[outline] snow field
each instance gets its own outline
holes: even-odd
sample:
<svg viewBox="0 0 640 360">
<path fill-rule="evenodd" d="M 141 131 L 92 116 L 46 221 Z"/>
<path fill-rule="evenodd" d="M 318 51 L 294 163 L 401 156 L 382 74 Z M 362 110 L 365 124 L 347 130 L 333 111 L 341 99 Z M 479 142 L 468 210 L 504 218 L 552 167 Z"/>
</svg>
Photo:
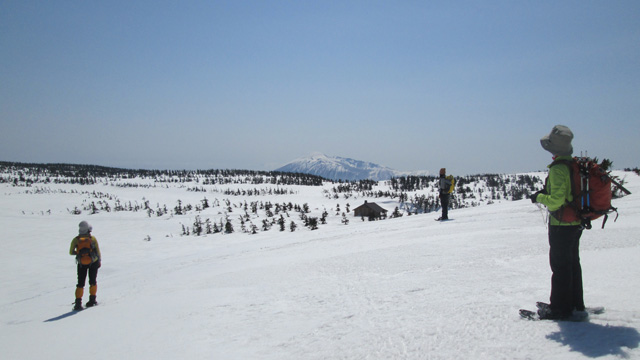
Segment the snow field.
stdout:
<svg viewBox="0 0 640 360">
<path fill-rule="evenodd" d="M 0 299 L 0 345 L 5 359 L 74 359 L 89 356 L 95 359 L 231 359 L 601 359 L 640 358 L 640 316 L 638 271 L 640 212 L 640 182 L 635 174 L 627 174 L 628 187 L 634 194 L 613 202 L 621 211 L 617 223 L 610 219 L 603 231 L 598 222 L 583 234 L 581 249 L 586 305 L 606 307 L 606 312 L 583 323 L 521 321 L 516 310 L 548 299 L 550 279 L 546 230 L 539 208 L 525 200 L 450 211 L 451 222 L 435 222 L 436 213 L 370 222 L 350 217 L 350 225 L 341 225 L 338 216 L 315 232 L 302 228 L 295 232 L 271 230 L 253 235 L 236 233 L 228 235 L 179 236 L 179 223 L 193 221 L 194 214 L 180 217 L 149 217 L 143 212 L 103 213 L 77 216 L 66 213 L 86 197 L 77 193 L 24 194 L 24 188 L 0 187 L 0 218 L 2 223 L 0 273 L 3 289 Z M 75 264 L 67 249 L 80 221 L 86 219 L 92 224 L 104 257 L 98 278 L 100 306 L 78 313 L 69 313 L 75 286 Z M 146 199 L 171 205 L 176 198 L 195 203 L 204 196 L 177 188 L 108 188 L 123 201 Z M 347 201 L 323 199 L 320 189 L 301 187 L 294 197 L 296 203 L 308 202 L 316 213 Z M 89 338 L 87 354 L 78 351 L 78 333 Z M 352 210 L 364 199 L 349 200 Z M 281 202 L 290 195 L 263 200 Z"/>
</svg>

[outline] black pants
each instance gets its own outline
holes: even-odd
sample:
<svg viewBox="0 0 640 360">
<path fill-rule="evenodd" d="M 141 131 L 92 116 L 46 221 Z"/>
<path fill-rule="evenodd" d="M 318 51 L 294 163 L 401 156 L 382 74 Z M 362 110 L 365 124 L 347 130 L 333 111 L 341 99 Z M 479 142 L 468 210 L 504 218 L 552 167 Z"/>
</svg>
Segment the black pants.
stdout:
<svg viewBox="0 0 640 360">
<path fill-rule="evenodd" d="M 450 195 L 447 193 L 443 194 L 440 194 L 440 199 L 442 210 L 442 214 L 441 218 L 444 219 L 448 219 L 448 215 L 449 199 Z"/>
<path fill-rule="evenodd" d="M 579 254 L 579 243 L 582 232 L 582 227 L 578 226 L 549 226 L 549 238 L 550 250 L 549 255 L 552 274 L 552 281 L 550 301 L 552 311 L 559 314 L 568 315 L 574 310 L 584 310 L 582 275 Z"/>
<path fill-rule="evenodd" d="M 82 265 L 78 264 L 77 269 L 78 279 L 77 288 L 84 288 L 86 280 L 87 274 L 88 272 L 89 278 L 89 285 L 97 285 L 97 278 L 98 270 L 100 266 L 100 261 L 96 261 L 89 265 Z"/>
</svg>

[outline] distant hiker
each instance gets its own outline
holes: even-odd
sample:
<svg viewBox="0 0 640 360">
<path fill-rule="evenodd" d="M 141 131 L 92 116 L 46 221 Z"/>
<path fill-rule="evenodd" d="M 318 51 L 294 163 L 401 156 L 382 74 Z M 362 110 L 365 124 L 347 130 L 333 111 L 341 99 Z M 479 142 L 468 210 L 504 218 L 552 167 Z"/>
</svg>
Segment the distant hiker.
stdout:
<svg viewBox="0 0 640 360">
<path fill-rule="evenodd" d="M 72 240 L 69 254 L 76 256 L 78 281 L 75 293 L 75 303 L 74 310 L 82 310 L 82 300 L 87 273 L 89 275 L 90 293 L 90 301 L 86 303 L 86 307 L 91 307 L 99 304 L 96 302 L 97 284 L 97 278 L 98 270 L 101 266 L 101 255 L 98 243 L 95 237 L 91 235 L 92 227 L 85 220 L 79 223 L 79 235 Z"/>
<path fill-rule="evenodd" d="M 448 211 L 450 195 L 453 192 L 455 181 L 452 175 L 446 176 L 446 171 L 445 167 L 440 169 L 439 188 L 439 196 L 442 209 L 442 213 L 441 217 L 437 219 L 439 221 L 448 220 Z"/>
<path fill-rule="evenodd" d="M 543 137 L 540 141 L 543 148 L 553 154 L 554 163 L 548 166 L 548 175 L 544 189 L 530 196 L 532 203 L 539 203 L 545 205 L 550 213 L 548 236 L 550 247 L 549 257 L 552 273 L 550 303 L 550 307 L 539 311 L 540 319 L 565 319 L 571 316 L 574 311 L 584 312 L 583 288 L 581 267 L 579 255 L 579 242 L 583 229 L 580 220 L 572 222 L 562 222 L 554 216 L 554 212 L 566 203 L 572 200 L 570 171 L 567 165 L 555 162 L 559 160 L 571 160 L 573 151 L 572 143 L 573 135 L 569 127 L 558 125 L 552 129 L 551 133 Z"/>
</svg>

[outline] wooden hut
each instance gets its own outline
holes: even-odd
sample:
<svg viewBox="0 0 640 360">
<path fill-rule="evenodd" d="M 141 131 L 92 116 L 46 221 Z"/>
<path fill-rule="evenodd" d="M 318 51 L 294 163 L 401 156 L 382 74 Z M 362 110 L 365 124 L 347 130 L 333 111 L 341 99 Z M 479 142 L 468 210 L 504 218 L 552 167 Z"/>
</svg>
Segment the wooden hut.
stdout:
<svg viewBox="0 0 640 360">
<path fill-rule="evenodd" d="M 386 217 L 387 210 L 384 209 L 375 203 L 370 203 L 365 200 L 364 204 L 354 209 L 354 216 L 359 217 L 375 218 L 379 218 Z"/>
</svg>

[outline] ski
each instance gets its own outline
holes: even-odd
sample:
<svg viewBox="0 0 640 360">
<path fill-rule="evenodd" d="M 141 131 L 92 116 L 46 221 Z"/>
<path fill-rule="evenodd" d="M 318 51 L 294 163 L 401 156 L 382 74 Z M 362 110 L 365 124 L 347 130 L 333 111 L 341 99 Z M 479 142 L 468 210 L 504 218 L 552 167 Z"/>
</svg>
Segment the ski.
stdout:
<svg viewBox="0 0 640 360">
<path fill-rule="evenodd" d="M 605 308 L 601 306 L 597 306 L 599 307 L 589 307 L 584 310 L 587 312 L 587 313 L 597 315 L 602 314 L 605 312 Z"/>
<path fill-rule="evenodd" d="M 574 311 L 572 315 L 566 318 L 560 319 L 550 319 L 548 320 L 563 321 L 578 322 L 587 321 L 591 315 L 597 315 L 601 314 L 605 312 L 605 308 L 600 306 L 596 307 L 589 307 L 582 311 Z M 535 303 L 539 311 L 533 311 L 525 309 L 520 309 L 519 312 L 521 318 L 528 320 L 537 321 L 546 319 L 540 317 L 539 312 L 546 312 L 550 311 L 550 305 L 546 303 L 540 302 Z"/>
<path fill-rule="evenodd" d="M 538 315 L 536 312 L 524 309 L 520 309 L 519 312 L 520 316 L 524 319 L 531 320 L 540 320 Z"/>
<path fill-rule="evenodd" d="M 590 314 L 586 312 L 574 312 L 570 317 L 556 319 L 542 318 L 540 316 L 537 312 L 526 310 L 521 310 L 520 316 L 528 320 L 537 321 L 542 321 L 547 320 L 556 321 L 579 322 L 584 322 L 589 320 Z"/>
<path fill-rule="evenodd" d="M 589 314 L 596 315 L 602 314 L 605 312 L 605 308 L 602 306 L 598 306 L 594 307 L 586 307 L 584 311 L 585 312 Z M 538 309 L 549 310 L 551 306 L 547 303 L 541 302 L 537 302 L 536 305 Z"/>
<path fill-rule="evenodd" d="M 538 313 L 530 310 L 524 309 L 520 309 L 519 312 L 521 318 L 528 320 L 534 321 L 549 320 L 558 321 L 581 322 L 589 320 L 589 313 L 585 311 L 586 312 L 575 312 L 570 316 L 566 318 L 558 319 L 553 319 L 541 318 Z"/>
</svg>

